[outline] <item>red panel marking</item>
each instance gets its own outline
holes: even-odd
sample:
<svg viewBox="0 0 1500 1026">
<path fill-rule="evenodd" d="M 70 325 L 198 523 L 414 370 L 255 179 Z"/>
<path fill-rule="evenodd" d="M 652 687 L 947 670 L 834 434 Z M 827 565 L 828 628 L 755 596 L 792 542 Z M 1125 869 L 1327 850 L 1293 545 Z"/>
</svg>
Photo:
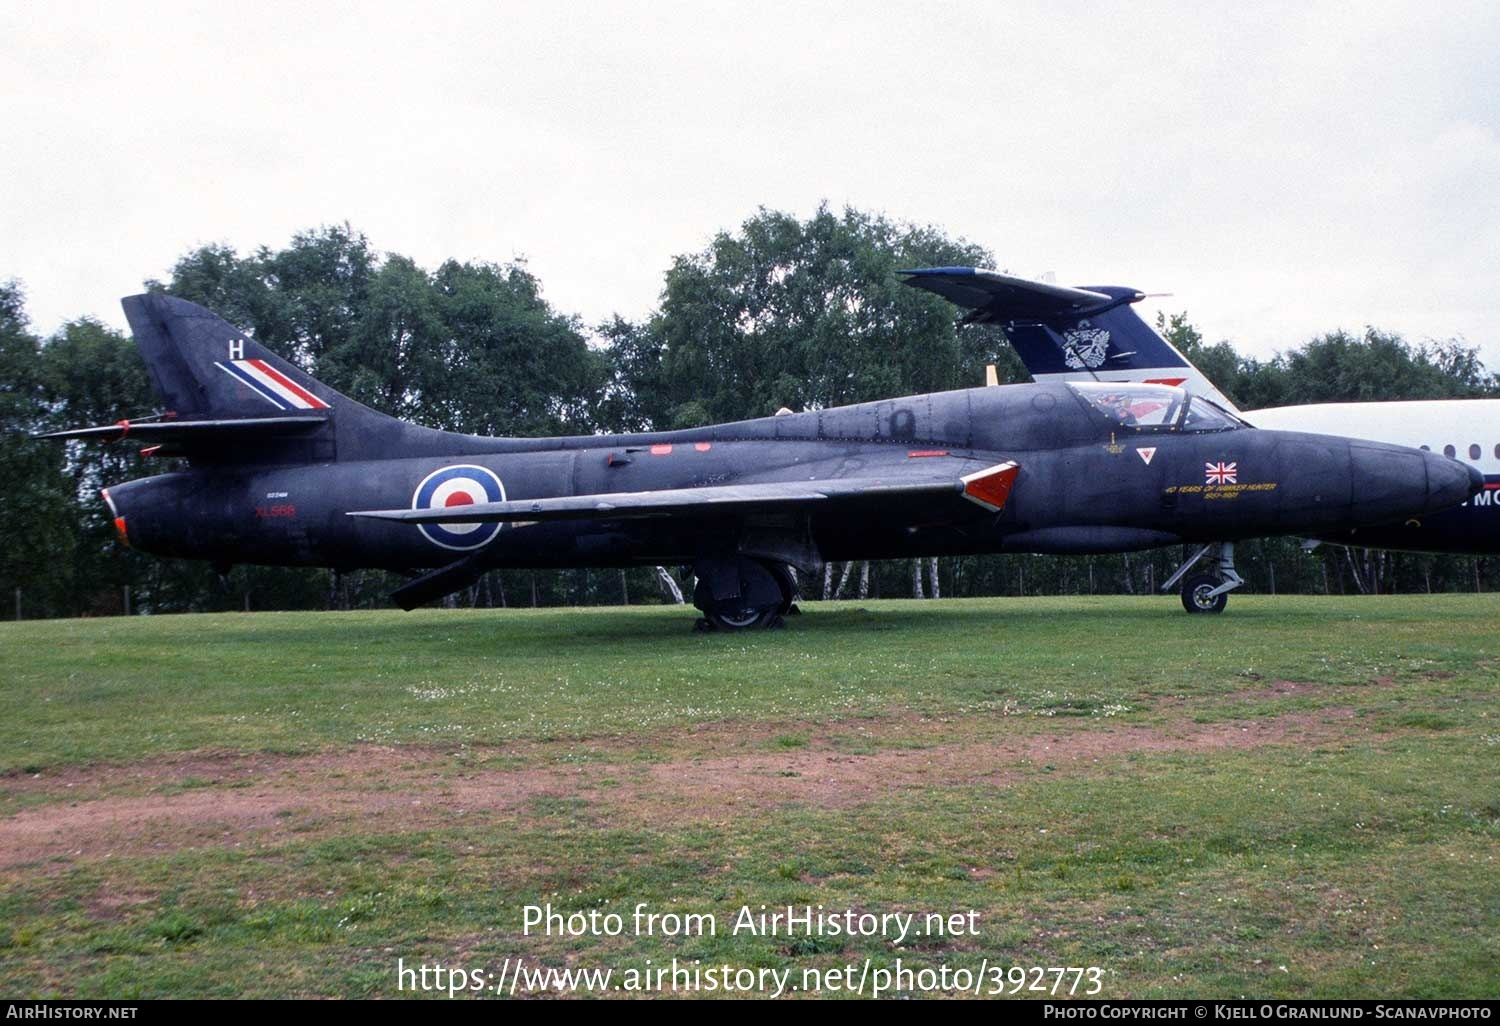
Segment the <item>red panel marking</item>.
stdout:
<svg viewBox="0 0 1500 1026">
<path fill-rule="evenodd" d="M 144 448 L 139 451 L 139 455 L 143 457 L 150 457 L 155 455 L 164 447 L 160 444 Z"/>
<path fill-rule="evenodd" d="M 328 404 L 324 402 L 276 370 L 263 360 L 256 359 L 247 361 L 290 391 L 295 395 L 315 408 L 327 408 Z"/>
<path fill-rule="evenodd" d="M 1004 506 L 1019 470 L 1018 464 L 1010 462 L 963 478 L 965 495 L 972 501 L 998 512 Z"/>
<path fill-rule="evenodd" d="M 1183 378 L 1162 378 L 1158 379 L 1147 379 L 1142 383 L 1155 384 L 1159 384 L 1171 386 L 1177 386 L 1182 384 L 1187 379 Z"/>
<path fill-rule="evenodd" d="M 695 451 L 704 452 L 711 450 L 711 443 L 707 442 L 698 442 L 694 444 Z"/>
<path fill-rule="evenodd" d="M 650 453 L 653 455 L 666 455 L 671 453 L 673 448 L 672 444 L 658 444 L 650 446 Z"/>
<path fill-rule="evenodd" d="M 122 440 L 127 436 L 131 427 L 131 422 L 127 419 L 123 419 L 118 421 L 116 426 L 120 427 L 122 431 L 120 438 Z"/>
<path fill-rule="evenodd" d="M 123 517 L 116 517 L 113 522 L 119 542 L 127 547 L 131 547 L 126 526 L 126 519 Z"/>
<path fill-rule="evenodd" d="M 921 450 L 917 451 L 911 451 L 907 454 L 909 458 L 943 457 L 950 455 L 948 451 L 944 450 Z"/>
<path fill-rule="evenodd" d="M 445 500 L 445 508 L 450 507 L 473 504 L 474 500 L 467 492 L 459 491 L 455 491 L 448 496 Z"/>
</svg>

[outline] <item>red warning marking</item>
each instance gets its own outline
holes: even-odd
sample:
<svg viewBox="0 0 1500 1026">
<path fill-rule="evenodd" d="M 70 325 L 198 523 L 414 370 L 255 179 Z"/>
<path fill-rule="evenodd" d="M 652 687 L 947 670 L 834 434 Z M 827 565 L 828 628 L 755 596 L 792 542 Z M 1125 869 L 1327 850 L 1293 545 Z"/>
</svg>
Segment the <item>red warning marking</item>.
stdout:
<svg viewBox="0 0 1500 1026">
<path fill-rule="evenodd" d="M 908 456 L 910 458 L 943 457 L 950 455 L 949 451 L 943 450 L 921 450 L 917 451 L 909 451 Z"/>
<path fill-rule="evenodd" d="M 1174 387 L 1182 384 L 1187 379 L 1178 377 L 1180 378 L 1171 378 L 1145 379 L 1144 383 L 1153 384 L 1160 384 Z"/>
<path fill-rule="evenodd" d="M 962 478 L 965 496 L 971 500 L 993 511 L 999 511 L 1004 506 L 1019 470 L 1018 464 L 1012 462 L 1008 462 Z"/>
<path fill-rule="evenodd" d="M 126 519 L 123 517 L 116 517 L 113 522 L 119 542 L 127 547 L 130 547 L 126 523 Z"/>
<path fill-rule="evenodd" d="M 672 444 L 658 444 L 650 446 L 650 453 L 653 455 L 667 455 L 671 453 L 673 449 Z"/>
<path fill-rule="evenodd" d="M 163 447 L 163 445 L 160 444 L 143 448 L 139 452 L 140 457 L 151 457 L 157 454 Z"/>
<path fill-rule="evenodd" d="M 695 451 L 704 452 L 711 450 L 711 443 L 707 442 L 698 442 L 694 444 Z"/>
<path fill-rule="evenodd" d="M 473 504 L 474 500 L 467 492 L 461 491 L 455 491 L 445 499 L 444 506 L 449 507 Z"/>
</svg>

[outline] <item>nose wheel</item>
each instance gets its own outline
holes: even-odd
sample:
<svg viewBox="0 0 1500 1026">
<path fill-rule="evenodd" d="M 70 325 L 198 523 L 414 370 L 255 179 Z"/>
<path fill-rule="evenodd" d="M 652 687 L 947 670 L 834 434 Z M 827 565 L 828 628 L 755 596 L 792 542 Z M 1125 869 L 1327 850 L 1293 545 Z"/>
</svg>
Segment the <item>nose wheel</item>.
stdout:
<svg viewBox="0 0 1500 1026">
<path fill-rule="evenodd" d="M 1217 589 L 1223 582 L 1217 577 L 1211 574 L 1194 574 L 1183 581 L 1181 588 L 1181 599 L 1185 610 L 1191 614 L 1218 614 L 1227 606 L 1228 593 Z"/>
<path fill-rule="evenodd" d="M 1229 592 L 1243 585 L 1243 580 L 1233 568 L 1233 543 L 1218 543 L 1203 546 L 1163 583 L 1162 590 L 1169 591 L 1181 583 L 1181 599 L 1184 609 L 1191 614 L 1219 614 L 1227 605 Z M 1194 574 L 1189 573 L 1202 557 L 1217 549 L 1217 572 L 1200 571 Z"/>
</svg>

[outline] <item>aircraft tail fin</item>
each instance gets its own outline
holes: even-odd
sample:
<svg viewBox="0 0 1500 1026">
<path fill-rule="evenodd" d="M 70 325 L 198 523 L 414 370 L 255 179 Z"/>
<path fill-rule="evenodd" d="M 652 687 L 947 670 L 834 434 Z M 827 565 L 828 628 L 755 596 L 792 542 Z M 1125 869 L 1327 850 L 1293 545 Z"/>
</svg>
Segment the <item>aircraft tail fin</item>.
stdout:
<svg viewBox="0 0 1500 1026">
<path fill-rule="evenodd" d="M 1116 286 L 1077 288 L 1060 286 L 971 267 L 942 267 L 903 271 L 904 283 L 936 293 L 969 310 L 964 323 L 1002 324 L 1012 345 L 1035 380 L 1089 380 L 1177 384 L 1232 411 L 1236 408 L 1206 377 L 1130 308 L 1146 295 L 1135 289 Z"/>
<path fill-rule="evenodd" d="M 205 308 L 176 297 L 152 293 L 123 298 L 122 304 L 134 338 L 166 411 L 149 427 L 140 421 L 128 427 L 140 439 L 154 431 L 166 445 L 162 454 L 215 462 L 318 461 L 358 457 L 368 438 L 385 445 L 405 430 L 420 431 L 346 397 L 269 351 L 253 338 Z M 76 437 L 107 434 L 104 429 L 86 429 Z"/>
<path fill-rule="evenodd" d="M 338 401 L 352 402 L 275 355 L 242 331 L 201 306 L 164 294 L 146 294 L 124 298 L 121 304 L 157 391 L 170 411 L 182 419 L 223 419 L 291 415 L 317 416 L 331 410 Z"/>
</svg>

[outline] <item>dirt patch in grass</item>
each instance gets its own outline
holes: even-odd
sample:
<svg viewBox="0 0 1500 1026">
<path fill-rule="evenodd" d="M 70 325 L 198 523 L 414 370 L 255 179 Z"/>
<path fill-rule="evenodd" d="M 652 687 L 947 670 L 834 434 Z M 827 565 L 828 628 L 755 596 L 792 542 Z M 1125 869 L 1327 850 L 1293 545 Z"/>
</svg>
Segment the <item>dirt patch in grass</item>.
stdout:
<svg viewBox="0 0 1500 1026">
<path fill-rule="evenodd" d="M 59 799 L 0 819 L 0 869 L 197 849 L 271 845 L 353 832 L 396 832 L 448 827 L 479 819 L 586 815 L 629 824 L 730 819 L 748 810 L 793 804 L 844 809 L 920 787 L 984 785 L 1003 788 L 1045 772 L 1088 776 L 1108 772 L 1119 760 L 1136 753 L 1193 752 L 1362 741 L 1380 737 L 1344 706 L 1261 719 L 1200 724 L 1183 717 L 1144 726 L 1088 720 L 1053 720 L 1046 729 L 978 739 L 951 725 L 924 720 L 925 746 L 852 754 L 831 750 L 827 724 L 808 729 L 809 743 L 796 749 L 746 750 L 744 731 L 730 724 L 697 736 L 691 753 L 653 762 L 613 760 L 608 747 L 592 746 L 590 759 L 576 764 L 559 761 L 558 754 L 578 745 L 526 745 L 527 752 L 503 750 L 492 767 L 472 751 L 373 746 L 294 756 L 199 753 L 153 759 L 132 767 L 83 767 L 5 782 L 8 789 L 38 788 Z M 860 721 L 860 729 L 873 737 L 913 728 L 911 723 Z"/>
</svg>

